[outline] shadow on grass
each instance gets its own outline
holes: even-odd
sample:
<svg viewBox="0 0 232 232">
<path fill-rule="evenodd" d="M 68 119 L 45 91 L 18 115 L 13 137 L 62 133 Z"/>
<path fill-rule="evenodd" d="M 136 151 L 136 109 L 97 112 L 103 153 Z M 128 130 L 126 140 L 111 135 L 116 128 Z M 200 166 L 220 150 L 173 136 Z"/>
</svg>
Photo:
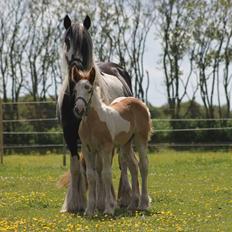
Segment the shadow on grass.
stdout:
<svg viewBox="0 0 232 232">
<path fill-rule="evenodd" d="M 106 215 L 101 212 L 98 211 L 94 216 L 90 217 L 84 215 L 84 212 L 79 213 L 75 214 L 69 214 L 72 215 L 74 217 L 80 217 L 80 216 L 85 218 L 86 219 L 100 221 L 98 220 L 103 220 L 107 221 L 114 220 L 122 218 L 142 217 L 148 217 L 152 216 L 156 214 L 157 215 L 161 214 L 160 212 L 156 212 L 152 210 L 138 211 L 129 211 L 125 208 L 117 208 L 115 211 L 114 215 Z"/>
</svg>

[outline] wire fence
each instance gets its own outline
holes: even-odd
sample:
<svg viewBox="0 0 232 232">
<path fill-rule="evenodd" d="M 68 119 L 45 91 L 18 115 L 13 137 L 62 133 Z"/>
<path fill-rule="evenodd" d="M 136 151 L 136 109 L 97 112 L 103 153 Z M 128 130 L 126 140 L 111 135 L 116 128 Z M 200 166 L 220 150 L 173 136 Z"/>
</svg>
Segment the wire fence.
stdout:
<svg viewBox="0 0 232 232">
<path fill-rule="evenodd" d="M 39 105 L 52 105 L 55 107 L 56 103 L 55 101 L 37 102 L 30 101 L 32 102 L 16 102 L 0 103 L 0 152 L 19 149 L 31 149 L 29 148 L 38 149 L 45 148 L 49 149 L 54 148 L 64 148 L 63 135 L 60 127 L 59 126 L 58 119 L 55 114 L 55 109 L 51 117 L 43 117 L 35 115 L 37 117 L 26 117 L 22 115 L 17 115 L 17 118 L 7 118 L 4 116 L 10 113 L 7 111 L 7 107 L 23 107 L 25 108 L 33 106 L 36 107 Z M 187 132 L 210 131 L 232 131 L 232 126 L 220 126 L 216 127 L 208 127 L 186 128 L 155 128 L 155 134 L 171 132 L 178 132 L 183 133 Z M 163 142 L 158 143 L 154 142 L 149 145 L 152 147 L 232 147 L 232 143 L 228 142 L 224 143 L 175 143 L 171 141 L 169 143 Z M 41 136 L 58 136 L 62 138 L 62 142 L 58 143 L 51 143 L 45 144 L 41 143 L 35 144 L 37 143 L 30 144 L 26 139 L 24 144 L 14 144 L 13 141 L 16 136 Z M 228 122 L 232 121 L 232 118 L 208 118 L 210 119 L 202 118 L 180 118 L 176 119 L 164 118 L 157 118 L 153 120 L 153 124 L 164 123 L 191 122 Z M 32 130 L 34 131 L 22 130 L 16 131 L 3 129 L 8 128 L 7 124 L 16 124 L 31 123 L 35 124 L 47 122 L 56 125 L 56 129 L 51 131 L 47 130 L 43 127 L 39 128 L 42 130 Z M 4 144 L 5 138 L 7 136 L 11 136 L 12 141 L 8 142 Z M 46 107 L 41 108 L 46 110 Z"/>
</svg>

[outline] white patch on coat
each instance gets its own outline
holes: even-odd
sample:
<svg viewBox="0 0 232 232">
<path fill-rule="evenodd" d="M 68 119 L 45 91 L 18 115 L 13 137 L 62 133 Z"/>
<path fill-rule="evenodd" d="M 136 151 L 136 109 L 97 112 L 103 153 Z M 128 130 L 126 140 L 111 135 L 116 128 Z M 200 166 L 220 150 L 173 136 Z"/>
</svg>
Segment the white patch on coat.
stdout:
<svg viewBox="0 0 232 232">
<path fill-rule="evenodd" d="M 123 86 L 122 82 L 115 76 L 104 73 L 101 76 L 101 73 L 98 73 L 98 78 L 100 83 L 101 82 L 99 86 L 101 87 L 101 94 L 103 102 L 107 104 L 110 104 L 114 99 L 124 95 Z M 113 89 L 112 87 L 113 85 Z"/>
<path fill-rule="evenodd" d="M 126 120 L 123 118 L 122 117 L 119 112 L 111 107 L 106 105 L 101 101 L 99 92 L 99 88 L 95 88 L 92 100 L 92 105 L 96 111 L 101 121 L 105 122 L 109 130 L 112 140 L 114 140 L 117 135 L 122 132 L 124 132 L 128 133 L 130 129 L 130 122 Z"/>
</svg>

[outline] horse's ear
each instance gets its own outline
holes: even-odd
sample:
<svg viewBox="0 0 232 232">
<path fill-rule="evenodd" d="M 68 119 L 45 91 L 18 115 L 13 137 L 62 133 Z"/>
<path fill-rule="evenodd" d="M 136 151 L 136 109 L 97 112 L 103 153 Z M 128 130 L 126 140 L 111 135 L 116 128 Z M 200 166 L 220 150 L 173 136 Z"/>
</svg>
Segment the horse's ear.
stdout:
<svg viewBox="0 0 232 232">
<path fill-rule="evenodd" d="M 89 82 L 93 85 L 95 79 L 96 71 L 95 73 L 95 68 L 93 67 L 90 72 L 89 79 L 88 77 Z"/>
<path fill-rule="evenodd" d="M 64 26 L 66 30 L 71 26 L 71 20 L 67 14 L 64 19 Z"/>
<path fill-rule="evenodd" d="M 84 27 L 88 30 L 90 28 L 91 24 L 91 20 L 89 16 L 87 15 L 84 20 L 83 23 Z"/>
<path fill-rule="evenodd" d="M 71 73 L 71 77 L 72 81 L 77 82 L 81 79 L 81 76 L 77 68 L 75 67 L 73 67 Z"/>
</svg>

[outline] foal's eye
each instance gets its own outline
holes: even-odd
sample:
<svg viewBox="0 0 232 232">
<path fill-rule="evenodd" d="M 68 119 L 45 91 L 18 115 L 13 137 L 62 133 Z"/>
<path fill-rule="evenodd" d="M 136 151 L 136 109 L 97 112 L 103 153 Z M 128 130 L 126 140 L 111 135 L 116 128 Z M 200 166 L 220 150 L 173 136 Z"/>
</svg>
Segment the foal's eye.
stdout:
<svg viewBox="0 0 232 232">
<path fill-rule="evenodd" d="M 91 89 L 90 88 L 90 86 L 86 85 L 83 87 L 87 90 Z"/>
</svg>

